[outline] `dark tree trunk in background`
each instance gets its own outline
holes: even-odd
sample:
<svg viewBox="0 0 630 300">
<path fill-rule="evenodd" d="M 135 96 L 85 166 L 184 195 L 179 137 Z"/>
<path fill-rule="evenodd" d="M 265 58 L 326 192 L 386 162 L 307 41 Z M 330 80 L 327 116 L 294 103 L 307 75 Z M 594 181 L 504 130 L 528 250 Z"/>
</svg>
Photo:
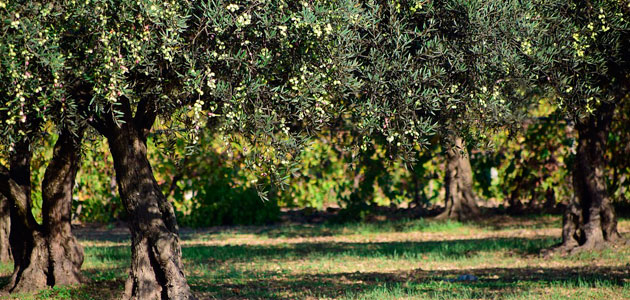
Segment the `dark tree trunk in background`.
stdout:
<svg viewBox="0 0 630 300">
<path fill-rule="evenodd" d="M 54 148 L 53 156 L 46 169 L 42 185 L 43 211 L 44 226 L 36 222 L 31 211 L 32 204 L 30 186 L 30 163 L 32 155 L 28 142 L 19 142 L 10 157 L 10 169 L 0 172 L 0 191 L 9 199 L 11 220 L 10 244 L 14 262 L 14 270 L 9 283 L 5 288 L 10 292 L 31 292 L 50 286 L 79 283 L 81 281 L 80 268 L 83 261 L 83 252 L 70 231 L 72 191 L 80 157 L 80 139 L 65 129 L 60 135 Z"/>
<path fill-rule="evenodd" d="M 545 197 L 544 210 L 548 212 L 552 212 L 554 211 L 556 206 L 556 201 L 555 192 L 552 187 L 548 187 L 545 193 Z"/>
<path fill-rule="evenodd" d="M 608 242 L 613 242 L 620 238 L 617 228 L 617 222 L 614 210 L 607 192 L 605 178 L 605 169 L 606 165 L 605 156 L 606 141 L 611 122 L 614 108 L 612 104 L 605 104 L 592 115 L 575 125 L 578 132 L 578 144 L 574 165 L 573 176 L 574 196 L 568 205 L 563 218 L 563 243 L 555 250 L 575 252 L 585 250 L 602 249 Z"/>
<path fill-rule="evenodd" d="M 113 159 L 120 196 L 127 210 L 129 218 L 129 226 L 132 236 L 132 263 L 130 273 L 125 285 L 124 299 L 140 299 L 144 300 L 161 299 L 194 299 L 183 272 L 177 225 L 173 208 L 162 193 L 154 177 L 147 155 L 146 137 L 154 119 L 144 120 L 145 126 L 139 126 L 140 120 L 136 118 L 118 126 L 108 126 L 107 130 L 102 129 L 106 134 Z"/>
<path fill-rule="evenodd" d="M 0 262 L 8 262 L 12 260 L 12 258 L 9 241 L 10 229 L 10 216 L 9 205 L 8 201 L 4 195 L 0 192 Z"/>
<path fill-rule="evenodd" d="M 515 187 L 507 198 L 508 202 L 507 213 L 514 215 L 522 214 L 524 211 L 524 206 L 520 199 L 520 191 L 524 188 L 525 184 L 524 179 L 522 175 L 518 175 L 515 180 L 517 182 L 517 186 Z"/>
<path fill-rule="evenodd" d="M 445 174 L 445 210 L 435 218 L 442 219 L 467 220 L 479 214 L 479 209 L 477 205 L 477 197 L 473 190 L 473 176 L 468 154 L 460 136 L 453 138 L 453 146 L 448 146 L 446 153 L 447 160 Z"/>
</svg>

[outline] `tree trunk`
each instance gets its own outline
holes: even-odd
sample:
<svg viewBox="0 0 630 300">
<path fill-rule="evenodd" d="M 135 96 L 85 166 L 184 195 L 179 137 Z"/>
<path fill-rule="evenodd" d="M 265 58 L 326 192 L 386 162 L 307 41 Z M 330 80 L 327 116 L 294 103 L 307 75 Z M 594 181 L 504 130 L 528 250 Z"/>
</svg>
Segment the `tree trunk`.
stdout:
<svg viewBox="0 0 630 300">
<path fill-rule="evenodd" d="M 77 137 L 64 129 L 55 145 L 52 159 L 46 169 L 42 186 L 44 227 L 37 223 L 31 211 L 32 204 L 30 186 L 30 162 L 32 155 L 29 143 L 23 141 L 17 144 L 10 158 L 10 169 L 0 173 L 0 190 L 10 202 L 11 225 L 10 242 L 14 263 L 14 270 L 9 283 L 5 288 L 10 292 L 31 292 L 51 286 L 77 283 L 81 282 L 80 267 L 83 261 L 83 251 L 70 232 L 71 202 L 71 195 L 77 170 L 79 166 L 80 144 Z"/>
<path fill-rule="evenodd" d="M 477 197 L 473 190 L 473 180 L 470 162 L 461 138 L 457 136 L 454 140 L 454 147 L 448 147 L 446 154 L 447 160 L 445 174 L 445 210 L 435 218 L 442 219 L 453 219 L 461 221 L 472 218 L 479 214 L 479 209 L 477 205 Z"/>
<path fill-rule="evenodd" d="M 617 230 L 617 222 L 614 210 L 607 193 L 605 178 L 605 149 L 607 136 L 613 113 L 613 105 L 607 104 L 598 109 L 596 113 L 581 121 L 576 126 L 578 133 L 578 144 L 576 156 L 574 161 L 573 182 L 575 195 L 567 207 L 563 220 L 563 242 L 556 250 L 575 252 L 586 250 L 602 249 L 607 243 L 616 241 L 620 236 Z"/>
<path fill-rule="evenodd" d="M 0 193 L 0 262 L 8 262 L 12 260 L 12 258 L 9 241 L 10 229 L 10 218 L 9 205 L 8 201 L 4 195 Z"/>
<path fill-rule="evenodd" d="M 181 260 L 181 249 L 179 244 L 178 229 L 173 208 L 163 195 L 155 179 L 147 157 L 146 134 L 140 131 L 131 121 L 112 129 L 107 135 L 109 146 L 113 157 L 119 191 L 122 201 L 126 208 L 129 218 L 129 226 L 132 236 L 132 263 L 130 273 L 125 285 L 124 299 L 140 299 L 144 300 L 161 299 L 194 299 L 184 275 Z"/>
<path fill-rule="evenodd" d="M 54 149 L 53 158 L 47 166 L 42 184 L 42 193 L 43 203 L 42 208 L 44 231 L 46 237 L 49 256 L 49 286 L 81 283 L 82 279 L 80 268 L 83 262 L 83 250 L 71 232 L 72 206 L 72 193 L 75 183 L 76 174 L 80 166 L 81 143 L 77 142 L 82 138 L 73 136 L 71 132 L 65 131 L 60 135 Z"/>
<path fill-rule="evenodd" d="M 520 198 L 520 192 L 524 186 L 524 177 L 521 173 L 515 178 L 515 182 L 517 182 L 517 186 L 515 187 L 507 198 L 508 202 L 507 212 L 512 215 L 521 215 L 524 211 L 524 206 Z"/>
<path fill-rule="evenodd" d="M 556 206 L 556 201 L 555 192 L 552 187 L 548 187 L 546 190 L 545 195 L 545 199 L 544 210 L 547 212 L 552 212 L 555 210 Z"/>
</svg>

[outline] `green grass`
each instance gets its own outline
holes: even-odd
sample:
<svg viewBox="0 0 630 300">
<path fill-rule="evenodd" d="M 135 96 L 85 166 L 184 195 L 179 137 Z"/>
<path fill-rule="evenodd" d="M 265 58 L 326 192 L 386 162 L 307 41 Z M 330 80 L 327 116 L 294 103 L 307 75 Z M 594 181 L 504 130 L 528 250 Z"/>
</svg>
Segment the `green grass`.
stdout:
<svg viewBox="0 0 630 300">
<path fill-rule="evenodd" d="M 202 299 L 321 299 L 325 298 L 344 299 L 615 299 L 630 298 L 630 247 L 624 246 L 593 253 L 584 253 L 576 256 L 544 258 L 538 255 L 541 249 L 548 248 L 559 241 L 559 217 L 541 216 L 533 218 L 495 218 L 479 223 L 439 222 L 423 220 L 371 223 L 215 228 L 204 230 L 182 230 L 184 264 L 191 288 Z M 93 235 L 82 231 L 86 260 L 82 268 L 89 282 L 80 286 L 53 288 L 34 294 L 11 296 L 21 299 L 116 299 L 121 293 L 130 262 L 128 239 L 118 234 Z M 0 264 L 0 282 L 6 283 L 12 267 Z M 456 280 L 462 274 L 473 274 L 478 280 L 470 282 Z M 623 220 L 620 224 L 621 231 L 626 233 L 630 222 Z"/>
<path fill-rule="evenodd" d="M 461 230 L 466 231 L 468 228 L 460 222 L 447 221 L 443 222 L 431 222 L 424 219 L 418 220 L 405 220 L 389 222 L 365 223 L 333 224 L 311 225 L 297 225 L 276 227 L 260 232 L 260 235 L 271 238 L 282 237 L 305 237 L 328 236 L 348 234 L 358 234 L 362 235 L 386 233 L 397 232 L 412 232 L 416 231 L 431 232 L 453 232 Z"/>
</svg>

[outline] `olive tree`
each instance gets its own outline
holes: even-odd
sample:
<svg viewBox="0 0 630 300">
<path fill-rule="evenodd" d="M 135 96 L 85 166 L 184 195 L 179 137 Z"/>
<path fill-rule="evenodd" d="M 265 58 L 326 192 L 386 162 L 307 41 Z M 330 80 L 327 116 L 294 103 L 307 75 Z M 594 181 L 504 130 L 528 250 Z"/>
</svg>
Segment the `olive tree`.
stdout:
<svg viewBox="0 0 630 300">
<path fill-rule="evenodd" d="M 15 269 L 5 289 L 11 292 L 33 291 L 47 286 L 77 283 L 81 281 L 80 267 L 83 261 L 83 251 L 71 232 L 70 224 L 72 193 L 75 177 L 79 166 L 81 138 L 84 127 L 73 116 L 74 106 L 65 93 L 62 81 L 65 57 L 59 50 L 60 37 L 55 25 L 60 15 L 59 7 L 52 3 L 23 2 L 0 2 L 0 21 L 2 25 L 0 32 L 0 133 L 2 156 L 7 165 L 0 164 L 0 198 L 7 203 L 11 222 L 3 221 L 2 226 L 10 226 L 9 243 Z M 31 184 L 31 160 L 41 138 L 52 131 L 58 132 L 58 138 L 55 144 L 52 157 L 46 169 L 42 185 L 42 224 L 37 222 L 32 212 Z M 2 228 L 4 234 L 8 229 Z M 3 214 L 6 207 L 3 203 Z"/>
<path fill-rule="evenodd" d="M 11 250 L 9 242 L 10 230 L 10 216 L 9 203 L 5 196 L 0 192 L 0 262 L 8 262 L 12 260 Z"/>
<path fill-rule="evenodd" d="M 364 20 L 359 26 L 356 43 L 360 49 L 358 73 L 365 84 L 353 100 L 355 123 L 367 137 L 375 136 L 389 145 L 392 152 L 405 156 L 419 145 L 426 145 L 429 136 L 437 134 L 441 137 L 447 160 L 445 167 L 446 209 L 440 217 L 466 219 L 478 213 L 472 178 L 472 172 L 464 140 L 483 140 L 486 134 L 494 128 L 508 124 L 515 120 L 513 110 L 520 101 L 519 88 L 531 75 L 523 71 L 523 59 L 519 49 L 518 37 L 522 26 L 521 4 L 517 1 L 396 1 L 383 3 L 368 0 L 364 5 Z"/>
<path fill-rule="evenodd" d="M 605 178 L 607 163 L 605 155 L 613 117 L 620 104 L 627 102 L 630 83 L 630 1 L 535 1 L 535 9 L 532 13 L 532 21 L 537 25 L 523 42 L 530 46 L 524 49 L 532 63 L 533 71 L 540 76 L 539 84 L 545 85 L 551 89 L 551 99 L 578 132 L 573 162 L 572 177 L 575 196 L 570 200 L 563 219 L 563 241 L 558 250 L 574 252 L 600 248 L 619 239 L 616 216 L 607 191 Z"/>
<path fill-rule="evenodd" d="M 296 2 L 274 1 L 239 1 L 233 3 L 215 0 L 195 2 L 175 1 L 111 1 L 70 2 L 65 4 L 65 26 L 67 34 L 62 42 L 72 70 L 63 82 L 77 105 L 77 114 L 107 139 L 113 157 L 117 183 L 122 201 L 127 211 L 132 238 L 132 263 L 123 299 L 194 299 L 187 282 L 183 270 L 177 224 L 173 208 L 159 188 L 147 157 L 147 137 L 155 126 L 165 129 L 183 125 L 191 146 L 198 142 L 197 135 L 202 130 L 213 130 L 224 134 L 237 133 L 250 145 L 251 168 L 258 170 L 261 178 L 278 179 L 291 168 L 292 150 L 297 148 L 310 133 L 324 126 L 340 108 L 335 91 L 357 84 L 352 75 L 344 70 L 353 64 L 345 58 L 347 50 L 335 46 L 345 40 L 346 16 L 353 15 L 354 5 L 351 1 Z"/>
</svg>

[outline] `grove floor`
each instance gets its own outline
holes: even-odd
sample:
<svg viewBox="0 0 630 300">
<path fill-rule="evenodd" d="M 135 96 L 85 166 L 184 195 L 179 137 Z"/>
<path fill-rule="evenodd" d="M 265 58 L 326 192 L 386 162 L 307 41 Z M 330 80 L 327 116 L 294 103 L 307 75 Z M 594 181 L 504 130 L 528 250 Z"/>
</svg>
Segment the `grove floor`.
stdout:
<svg viewBox="0 0 630 300">
<path fill-rule="evenodd" d="M 560 218 L 555 216 L 525 217 L 518 218 L 497 216 L 475 223 L 443 222 L 421 220 L 335 225 L 310 225 L 225 227 L 196 230 L 183 229 L 181 233 L 184 262 L 191 287 L 199 299 L 488 299 L 630 299 L 630 245 L 619 245 L 601 252 L 546 258 L 540 255 L 540 251 L 560 242 Z M 49 289 L 32 295 L 11 295 L 20 299 L 116 299 L 121 295 L 130 257 L 128 233 L 124 228 L 81 228 L 75 231 L 84 247 L 86 259 L 82 269 L 90 282 L 80 286 Z M 12 265 L 0 265 L 0 284 L 6 284 Z M 619 228 L 625 238 L 630 238 L 630 220 L 620 220 Z M 462 276 L 470 278 L 477 280 L 458 280 Z"/>
</svg>

